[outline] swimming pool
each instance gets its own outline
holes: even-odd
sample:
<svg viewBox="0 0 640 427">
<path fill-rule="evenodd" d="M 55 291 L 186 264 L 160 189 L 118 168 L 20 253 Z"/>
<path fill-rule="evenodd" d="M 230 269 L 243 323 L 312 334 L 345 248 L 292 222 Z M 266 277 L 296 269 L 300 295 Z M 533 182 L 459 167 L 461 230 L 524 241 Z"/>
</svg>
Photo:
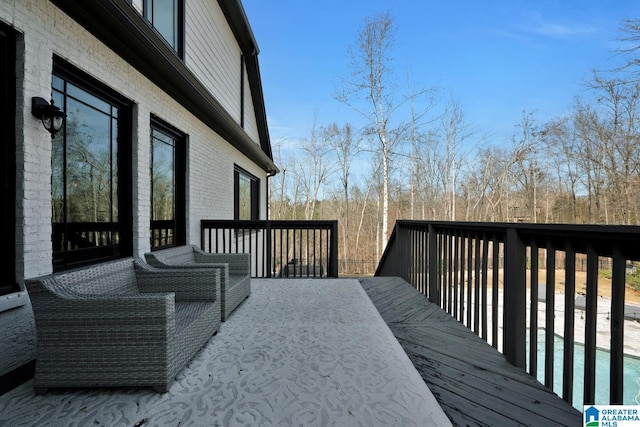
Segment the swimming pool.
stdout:
<svg viewBox="0 0 640 427">
<path fill-rule="evenodd" d="M 640 358 L 624 355 L 623 384 L 623 405 L 640 405 Z M 609 384 L 610 360 L 608 351 L 596 349 L 596 358 L 595 404 L 609 405 Z M 576 342 L 574 346 L 574 379 L 573 406 L 581 411 L 583 410 L 584 364 L 584 345 Z M 562 336 L 554 335 L 554 392 L 562 397 L 562 368 L 564 348 L 564 344 Z M 537 379 L 544 384 L 544 374 L 545 334 L 543 329 L 538 331 L 538 360 Z M 527 345 L 527 365 L 529 364 L 528 355 L 528 342 Z"/>
</svg>

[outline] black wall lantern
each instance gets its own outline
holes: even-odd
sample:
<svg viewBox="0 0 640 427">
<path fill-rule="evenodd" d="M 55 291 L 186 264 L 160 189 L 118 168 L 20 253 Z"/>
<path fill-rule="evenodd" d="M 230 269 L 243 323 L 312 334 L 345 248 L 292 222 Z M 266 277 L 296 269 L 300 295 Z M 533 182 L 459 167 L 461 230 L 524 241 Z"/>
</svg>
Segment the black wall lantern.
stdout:
<svg viewBox="0 0 640 427">
<path fill-rule="evenodd" d="M 50 103 L 40 97 L 33 97 L 32 100 L 32 110 L 31 108 L 32 115 L 42 120 L 42 122 L 46 130 L 49 131 L 52 137 L 62 129 L 66 115 L 65 113 L 61 111 L 59 107 L 55 106 L 53 99 Z"/>
</svg>

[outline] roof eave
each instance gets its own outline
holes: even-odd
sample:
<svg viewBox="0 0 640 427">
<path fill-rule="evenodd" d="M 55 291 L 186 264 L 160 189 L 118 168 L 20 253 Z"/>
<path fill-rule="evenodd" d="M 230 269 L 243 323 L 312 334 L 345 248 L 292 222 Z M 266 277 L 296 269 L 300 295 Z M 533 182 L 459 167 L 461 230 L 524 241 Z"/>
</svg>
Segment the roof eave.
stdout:
<svg viewBox="0 0 640 427">
<path fill-rule="evenodd" d="M 254 105 L 258 122 L 260 145 L 256 144 L 243 129 L 186 66 L 182 60 L 164 41 L 150 25 L 131 6 L 126 0 L 95 0 L 84 2 L 72 0 L 49 0 L 57 6 L 193 114 L 209 127 L 268 173 L 278 172 L 272 158 L 261 90 L 259 94 L 253 93 Z M 242 30 L 238 25 L 249 27 L 240 4 L 229 22 L 237 39 Z M 255 42 L 250 29 L 248 34 L 238 41 L 243 49 Z M 260 89 L 259 76 L 254 72 L 248 71 L 252 92 L 257 81 Z M 235 0 L 218 0 L 222 3 L 240 3 Z M 239 17 L 244 17 L 244 25 L 239 21 Z M 230 19 L 227 11 L 224 16 Z M 254 67 L 248 66 L 248 70 Z"/>
</svg>

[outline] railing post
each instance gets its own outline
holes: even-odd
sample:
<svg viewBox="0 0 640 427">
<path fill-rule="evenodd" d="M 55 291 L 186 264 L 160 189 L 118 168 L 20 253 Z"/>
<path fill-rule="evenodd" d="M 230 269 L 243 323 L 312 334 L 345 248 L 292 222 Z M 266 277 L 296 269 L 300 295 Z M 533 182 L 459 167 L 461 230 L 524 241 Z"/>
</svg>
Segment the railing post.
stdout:
<svg viewBox="0 0 640 427">
<path fill-rule="evenodd" d="M 428 297 L 431 302 L 440 305 L 441 300 L 440 296 L 440 292 L 438 284 L 439 278 L 439 268 L 438 263 L 439 263 L 437 239 L 437 234 L 435 228 L 432 224 L 428 224 L 428 256 L 429 264 L 428 268 L 429 274 L 429 280 L 428 284 L 429 292 Z"/>
<path fill-rule="evenodd" d="M 516 367 L 525 368 L 526 362 L 526 254 L 525 247 L 517 231 L 510 227 L 506 232 L 505 250 L 504 317 L 503 321 L 504 327 L 504 341 L 503 346 L 506 359 Z"/>
<path fill-rule="evenodd" d="M 266 266 L 263 265 L 263 269 L 264 269 L 266 269 L 266 277 L 271 279 L 272 275 L 272 255 L 273 257 L 272 250 L 272 229 L 270 220 L 266 220 L 265 223 L 265 228 L 264 228 L 266 236 L 265 235 L 266 245 L 266 252 L 265 256 L 266 260 Z M 263 275 L 265 271 L 263 270 Z"/>
<path fill-rule="evenodd" d="M 576 257 L 575 252 L 570 242 L 567 242 L 565 254 L 565 305 L 563 359 L 563 379 L 562 398 L 571 404 L 573 400 L 574 349 L 574 333 L 575 311 L 575 267 Z"/>
<path fill-rule="evenodd" d="M 623 383 L 624 379 L 623 375 L 624 339 L 624 310 L 625 288 L 625 259 L 622 254 L 620 248 L 616 247 L 613 251 L 612 280 L 611 313 L 610 328 L 611 332 L 610 357 L 610 405 L 619 405 L 623 404 Z"/>
<path fill-rule="evenodd" d="M 415 280 L 413 267 L 414 265 L 413 238 L 416 233 L 415 227 L 413 226 L 401 223 L 399 230 L 400 242 L 402 242 L 401 249 L 401 261 L 402 265 L 401 270 L 403 279 L 417 288 L 418 285 Z"/>
<path fill-rule="evenodd" d="M 584 389 L 583 402 L 585 405 L 590 404 L 595 404 L 595 386 L 596 364 L 596 346 L 597 300 L 598 278 L 598 255 L 594 248 L 593 244 L 589 244 L 587 251 L 586 316 L 585 325 L 585 349 L 584 372 Z"/>
<path fill-rule="evenodd" d="M 337 278 L 339 274 L 338 269 L 338 222 L 334 221 L 332 224 L 331 233 L 331 247 L 329 251 L 330 261 L 329 272 L 329 276 Z"/>
</svg>

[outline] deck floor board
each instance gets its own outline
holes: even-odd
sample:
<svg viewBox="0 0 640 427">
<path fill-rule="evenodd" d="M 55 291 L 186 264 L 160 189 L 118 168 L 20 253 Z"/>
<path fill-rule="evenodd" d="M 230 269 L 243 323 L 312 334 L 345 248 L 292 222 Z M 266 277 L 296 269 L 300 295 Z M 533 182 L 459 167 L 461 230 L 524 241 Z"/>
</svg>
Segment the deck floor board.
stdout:
<svg viewBox="0 0 640 427">
<path fill-rule="evenodd" d="M 422 294 L 401 278 L 390 277 L 361 278 L 361 284 L 453 424 L 459 426 L 564 425 L 571 426 L 580 425 L 582 418 L 581 413 L 545 387 L 524 371 L 508 363 L 503 355 L 435 304 L 428 301 Z"/>
</svg>

